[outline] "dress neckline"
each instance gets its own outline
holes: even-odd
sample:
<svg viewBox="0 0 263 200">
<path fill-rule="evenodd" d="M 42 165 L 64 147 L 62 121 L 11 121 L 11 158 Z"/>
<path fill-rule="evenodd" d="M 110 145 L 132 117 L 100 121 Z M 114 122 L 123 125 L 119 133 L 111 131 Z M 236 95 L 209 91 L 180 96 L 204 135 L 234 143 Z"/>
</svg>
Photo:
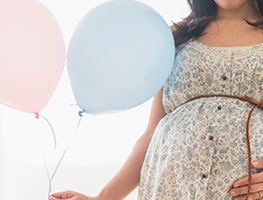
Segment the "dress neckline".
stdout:
<svg viewBox="0 0 263 200">
<path fill-rule="evenodd" d="M 242 46 L 214 46 L 208 45 L 204 43 L 199 41 L 200 40 L 194 40 L 191 42 L 195 42 L 197 45 L 202 46 L 206 48 L 218 50 L 247 50 L 249 49 L 258 47 L 263 46 L 263 42 L 252 45 Z"/>
</svg>

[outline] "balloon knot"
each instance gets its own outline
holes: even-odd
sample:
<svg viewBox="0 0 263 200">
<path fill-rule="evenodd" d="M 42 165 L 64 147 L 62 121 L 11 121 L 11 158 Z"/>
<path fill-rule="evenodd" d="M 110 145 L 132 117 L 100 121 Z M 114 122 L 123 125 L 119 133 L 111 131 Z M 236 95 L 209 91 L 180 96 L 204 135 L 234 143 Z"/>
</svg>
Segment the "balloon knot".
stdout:
<svg viewBox="0 0 263 200">
<path fill-rule="evenodd" d="M 39 113 L 35 113 L 35 118 L 38 119 L 39 119 Z"/>
<path fill-rule="evenodd" d="M 83 109 L 79 111 L 78 114 L 80 117 L 83 117 L 83 115 L 86 111 L 87 110 Z"/>
</svg>

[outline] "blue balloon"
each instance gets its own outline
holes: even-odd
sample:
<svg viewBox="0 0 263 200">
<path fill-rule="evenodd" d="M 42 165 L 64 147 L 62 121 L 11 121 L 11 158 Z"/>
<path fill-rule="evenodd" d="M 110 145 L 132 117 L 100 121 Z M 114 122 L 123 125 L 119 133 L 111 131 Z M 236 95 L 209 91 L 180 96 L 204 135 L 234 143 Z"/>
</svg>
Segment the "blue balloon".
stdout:
<svg viewBox="0 0 263 200">
<path fill-rule="evenodd" d="M 71 39 L 68 50 L 67 63 L 68 73 L 75 98 L 82 111 L 91 114 L 93 114 L 125 110 L 136 106 L 148 100 L 158 92 L 168 77 L 173 66 L 175 53 L 175 47 L 173 35 L 168 25 L 162 17 L 152 8 L 144 4 L 134 0 L 113 0 L 102 4 L 94 8 L 86 14 L 77 27 Z"/>
</svg>

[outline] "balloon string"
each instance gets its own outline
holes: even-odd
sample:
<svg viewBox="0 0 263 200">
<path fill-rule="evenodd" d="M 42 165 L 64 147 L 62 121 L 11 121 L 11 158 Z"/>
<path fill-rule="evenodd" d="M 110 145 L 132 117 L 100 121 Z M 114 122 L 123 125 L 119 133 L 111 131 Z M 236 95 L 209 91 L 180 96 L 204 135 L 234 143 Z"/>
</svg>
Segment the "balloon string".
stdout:
<svg viewBox="0 0 263 200">
<path fill-rule="evenodd" d="M 35 113 L 35 118 L 39 119 L 40 117 L 45 120 L 49 127 L 52 133 L 54 144 L 54 149 L 56 149 L 57 145 L 57 140 L 55 132 L 51 124 L 47 118 L 43 116 L 38 113 Z"/>
<path fill-rule="evenodd" d="M 69 145 L 64 149 L 64 151 L 61 156 L 58 162 L 52 175 L 50 181 L 53 181 L 55 174 L 56 174 L 59 167 L 62 162 L 63 159 L 68 149 Z"/>
<path fill-rule="evenodd" d="M 48 198 L 49 199 L 51 195 L 52 187 L 52 182 L 59 168 L 66 153 L 69 147 L 69 144 L 64 150 L 58 162 L 55 167 L 55 168 L 51 176 L 50 175 L 47 165 L 46 161 L 44 160 L 45 167 L 49 183 Z"/>
<path fill-rule="evenodd" d="M 51 196 L 52 186 L 52 185 L 49 172 L 46 161 L 45 160 L 44 158 L 44 163 L 46 172 L 48 179 L 49 186 L 48 193 L 48 200 L 49 200 L 50 196 Z"/>
<path fill-rule="evenodd" d="M 60 158 L 59 159 L 58 163 L 56 165 L 54 170 L 52 174 L 50 174 L 47 164 L 45 159 L 44 158 L 44 163 L 47 176 L 48 180 L 48 199 L 50 198 L 52 190 L 52 182 L 60 166 L 67 151 L 69 147 L 69 144 L 64 150 Z M 38 120 L 41 116 L 42 120 L 43 118 L 49 126 L 51 130 L 53 136 L 54 144 L 54 150 L 56 150 L 57 144 L 57 140 L 55 132 L 51 124 L 47 118 L 39 114 L 40 113 L 35 113 L 35 116 Z M 80 118 L 76 127 L 76 129 L 78 128 L 81 122 L 83 115 L 84 111 L 85 112 L 84 108 L 83 110 L 79 111 L 78 115 L 79 113 Z"/>
<path fill-rule="evenodd" d="M 86 109 L 82 108 L 78 113 L 79 117 L 80 117 L 78 121 L 77 125 L 75 129 L 77 130 L 79 127 L 82 120 L 82 118 L 84 114 L 85 112 L 86 114 Z M 81 108 L 78 104 L 71 104 L 68 106 L 77 106 Z"/>
<path fill-rule="evenodd" d="M 77 130 L 79 127 L 82 120 L 82 117 L 80 117 L 76 127 L 75 129 Z"/>
</svg>

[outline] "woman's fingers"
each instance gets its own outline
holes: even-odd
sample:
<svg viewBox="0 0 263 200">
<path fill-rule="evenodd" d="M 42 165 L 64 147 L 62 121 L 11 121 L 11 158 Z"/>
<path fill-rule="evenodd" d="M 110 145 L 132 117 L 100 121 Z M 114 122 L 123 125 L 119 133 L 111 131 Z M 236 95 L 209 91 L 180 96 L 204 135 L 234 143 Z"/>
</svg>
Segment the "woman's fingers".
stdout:
<svg viewBox="0 0 263 200">
<path fill-rule="evenodd" d="M 253 168 L 258 169 L 263 168 L 263 158 L 256 160 L 252 163 L 253 167 Z"/>
<path fill-rule="evenodd" d="M 248 200 L 259 199 L 263 198 L 263 172 L 259 172 L 251 175 L 251 184 L 250 193 L 248 197 Z M 229 192 L 230 195 L 235 197 L 234 200 L 245 200 L 247 199 L 247 195 L 248 189 L 249 180 L 248 176 L 238 180 L 233 183 L 233 187 Z M 254 169 L 262 169 L 263 167 L 263 158 L 261 159 L 259 159 L 253 162 L 252 165 Z"/>
<path fill-rule="evenodd" d="M 252 178 L 251 183 L 256 183 L 263 182 L 263 171 L 261 172 L 259 172 L 252 175 Z M 234 188 L 246 185 L 248 184 L 248 176 L 243 178 L 242 178 L 234 182 L 233 185 Z M 255 160 L 252 164 L 253 168 L 256 169 L 263 169 L 263 158 L 261 159 Z"/>
<path fill-rule="evenodd" d="M 243 186 L 248 185 L 249 180 L 248 177 L 243 177 L 245 178 L 242 178 L 233 183 L 233 188 L 235 188 Z M 260 173 L 252 174 L 251 184 L 252 182 L 252 184 L 256 183 L 260 183 L 263 182 L 263 172 L 258 172 Z"/>
<path fill-rule="evenodd" d="M 263 196 L 263 192 L 257 192 L 255 193 L 251 193 L 248 197 L 248 199 L 247 198 L 247 196 L 245 195 L 234 197 L 233 200 L 255 200 L 260 200 Z"/>
<path fill-rule="evenodd" d="M 51 195 L 50 200 L 65 199 L 69 199 L 74 197 L 75 193 L 76 192 L 70 191 L 65 191 L 61 192 L 58 192 Z"/>
<path fill-rule="evenodd" d="M 77 192 L 71 191 L 65 191 L 63 192 L 59 192 L 52 194 L 49 200 L 95 200 L 95 198 L 93 197 L 89 197 L 83 194 Z"/>
<path fill-rule="evenodd" d="M 247 194 L 248 190 L 248 186 L 246 185 L 247 186 L 236 187 L 238 188 L 233 188 L 229 191 L 230 195 L 243 195 Z M 250 191 L 251 193 L 255 193 L 261 191 L 263 191 L 263 182 L 259 182 L 261 183 L 256 183 L 251 185 L 251 189 Z"/>
</svg>

